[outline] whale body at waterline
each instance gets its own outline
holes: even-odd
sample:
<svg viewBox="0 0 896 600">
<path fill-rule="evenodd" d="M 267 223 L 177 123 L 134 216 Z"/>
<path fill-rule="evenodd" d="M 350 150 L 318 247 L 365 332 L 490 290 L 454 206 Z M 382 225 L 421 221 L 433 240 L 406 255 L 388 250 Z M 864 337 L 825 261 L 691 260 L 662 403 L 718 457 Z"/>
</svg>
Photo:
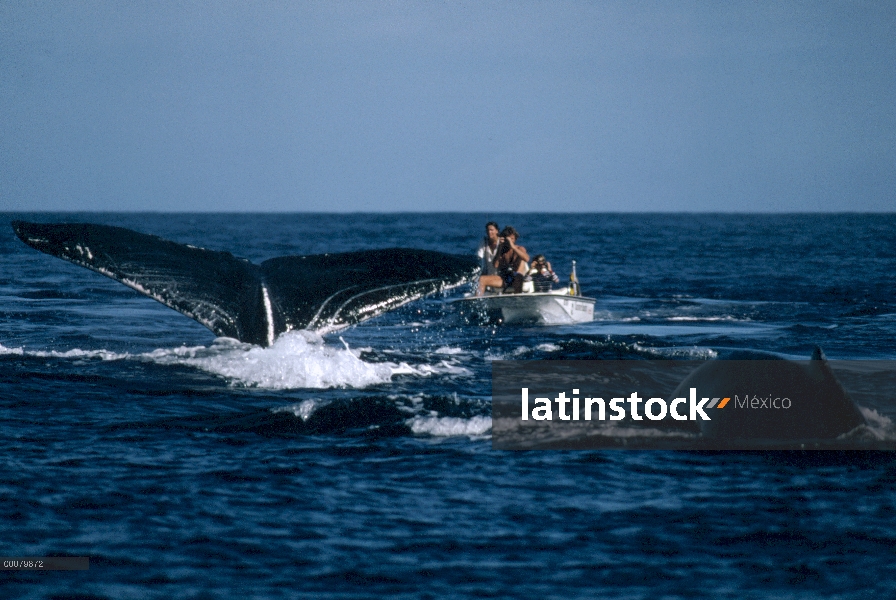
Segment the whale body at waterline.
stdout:
<svg viewBox="0 0 896 600">
<path fill-rule="evenodd" d="M 701 397 L 718 398 L 728 397 L 729 401 L 723 410 L 709 409 L 711 420 L 700 420 L 699 431 L 704 439 L 721 441 L 744 440 L 829 440 L 849 432 L 867 421 L 835 376 L 820 348 L 816 348 L 809 361 L 793 361 L 760 352 L 742 351 L 732 352 L 723 359 L 709 361 L 686 377 L 671 397 L 687 396 L 689 388 L 698 389 Z M 750 397 L 736 397 L 742 392 Z"/>
<path fill-rule="evenodd" d="M 382 249 L 318 255 L 277 257 L 255 264 L 226 252 L 204 249 L 119 227 L 93 224 L 47 224 L 12 221 L 13 230 L 22 241 L 33 248 L 110 277 L 201 323 L 217 335 L 263 346 L 271 345 L 279 334 L 300 328 L 325 333 L 363 321 L 429 294 L 466 283 L 476 276 L 480 266 L 475 258 L 417 249 Z"/>
</svg>

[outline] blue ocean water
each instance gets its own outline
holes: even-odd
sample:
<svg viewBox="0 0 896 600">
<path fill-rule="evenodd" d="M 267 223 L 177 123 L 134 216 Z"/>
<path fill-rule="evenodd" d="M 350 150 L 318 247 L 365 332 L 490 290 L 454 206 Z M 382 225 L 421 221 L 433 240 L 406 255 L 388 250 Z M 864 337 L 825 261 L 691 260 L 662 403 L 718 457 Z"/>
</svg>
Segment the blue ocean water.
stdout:
<svg viewBox="0 0 896 600">
<path fill-rule="evenodd" d="M 683 452 L 659 451 L 499 452 L 490 443 L 490 362 L 497 359 L 708 358 L 730 349 L 753 349 L 806 359 L 816 345 L 835 359 L 896 359 L 896 215 L 503 215 L 493 214 L 287 215 L 15 214 L 3 220 L 95 222 L 121 226 L 253 259 L 398 246 L 470 254 L 487 219 L 516 226 L 528 251 L 545 253 L 563 277 L 574 258 L 585 295 L 598 297 L 593 323 L 556 327 L 515 327 L 469 324 L 445 302 L 463 292 L 419 301 L 328 337 L 290 333 L 266 350 L 219 339 L 191 320 L 107 278 L 27 248 L 5 227 L 0 229 L 0 453 L 0 554 L 8 556 L 89 555 L 89 572 L 0 573 L 3 598 L 170 598 L 474 598 L 896 598 L 896 456 L 889 452 Z M 874 407 L 879 431 L 892 431 L 890 407 Z"/>
</svg>

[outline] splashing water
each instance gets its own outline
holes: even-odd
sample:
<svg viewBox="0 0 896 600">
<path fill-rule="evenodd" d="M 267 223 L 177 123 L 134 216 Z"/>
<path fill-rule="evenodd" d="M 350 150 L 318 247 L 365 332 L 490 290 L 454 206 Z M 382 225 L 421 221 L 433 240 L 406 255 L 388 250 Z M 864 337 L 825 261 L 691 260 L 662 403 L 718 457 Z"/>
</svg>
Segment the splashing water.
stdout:
<svg viewBox="0 0 896 600">
<path fill-rule="evenodd" d="M 390 382 L 394 366 L 385 363 L 375 364 L 364 362 L 349 349 L 326 346 L 320 335 L 307 331 L 295 331 L 281 335 L 271 347 L 263 348 L 221 338 L 209 348 L 186 348 L 171 350 L 157 350 L 144 356 L 160 364 L 186 364 L 226 378 L 237 384 L 269 389 L 318 388 L 349 387 L 358 388 Z"/>
</svg>

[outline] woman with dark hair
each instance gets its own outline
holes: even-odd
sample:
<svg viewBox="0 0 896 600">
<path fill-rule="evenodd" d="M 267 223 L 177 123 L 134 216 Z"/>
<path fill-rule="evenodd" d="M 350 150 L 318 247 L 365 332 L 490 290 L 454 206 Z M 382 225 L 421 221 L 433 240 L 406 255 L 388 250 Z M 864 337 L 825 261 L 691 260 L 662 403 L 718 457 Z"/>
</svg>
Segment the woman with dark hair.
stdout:
<svg viewBox="0 0 896 600">
<path fill-rule="evenodd" d="M 481 242 L 476 254 L 480 258 L 481 264 L 481 275 L 496 275 L 497 273 L 494 264 L 499 244 L 499 234 L 500 228 L 496 222 L 490 221 L 485 226 L 486 235 Z"/>
<path fill-rule="evenodd" d="M 521 293 L 525 274 L 528 270 L 527 263 L 529 256 L 525 248 L 516 244 L 519 235 L 513 227 L 507 226 L 500 234 L 497 255 L 493 262 L 497 274 L 480 276 L 478 295 L 483 295 L 486 287 L 490 287 L 506 291 L 511 287 L 513 293 Z"/>
</svg>

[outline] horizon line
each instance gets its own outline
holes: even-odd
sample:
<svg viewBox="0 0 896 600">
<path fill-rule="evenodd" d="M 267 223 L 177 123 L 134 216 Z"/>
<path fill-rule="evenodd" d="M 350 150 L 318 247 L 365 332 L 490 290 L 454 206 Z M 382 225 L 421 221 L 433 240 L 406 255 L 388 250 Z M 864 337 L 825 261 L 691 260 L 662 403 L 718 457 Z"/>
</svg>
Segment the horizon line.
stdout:
<svg viewBox="0 0 896 600">
<path fill-rule="evenodd" d="M 358 215 L 379 215 L 424 214 L 434 215 L 443 214 L 474 214 L 491 215 L 496 211 L 407 211 L 403 210 L 389 211 L 252 211 L 226 210 L 221 211 L 199 210 L 188 211 L 172 210 L 51 210 L 47 209 L 31 210 L 0 210 L 0 214 L 171 214 L 194 215 Z M 514 215 L 534 214 L 573 215 L 600 214 L 609 215 L 696 215 L 700 214 L 713 215 L 766 215 L 773 216 L 796 215 L 896 215 L 896 210 L 842 210 L 821 211 L 817 210 L 771 211 L 681 210 L 646 210 L 644 211 L 507 211 L 503 214 Z"/>
</svg>

